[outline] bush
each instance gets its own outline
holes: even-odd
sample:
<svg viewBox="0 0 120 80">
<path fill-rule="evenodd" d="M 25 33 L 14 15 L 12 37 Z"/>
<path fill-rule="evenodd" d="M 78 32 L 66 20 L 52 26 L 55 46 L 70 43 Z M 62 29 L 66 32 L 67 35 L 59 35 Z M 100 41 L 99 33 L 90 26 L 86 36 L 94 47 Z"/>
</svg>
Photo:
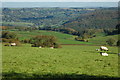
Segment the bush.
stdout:
<svg viewBox="0 0 120 80">
<path fill-rule="evenodd" d="M 15 39 L 10 39 L 2 38 L 2 42 L 5 42 L 12 43 L 19 40 Z"/>
<path fill-rule="evenodd" d="M 16 46 L 20 46 L 21 44 L 19 40 L 17 39 L 7 39 L 3 38 L 2 41 L 2 42 L 11 43 L 16 43 Z"/>
<path fill-rule="evenodd" d="M 32 47 L 40 47 L 38 46 L 47 47 L 53 47 L 58 48 L 59 47 L 57 41 L 56 37 L 52 36 L 40 35 L 35 37 L 34 37 L 30 39 L 30 43 L 32 44 Z"/>
<path fill-rule="evenodd" d="M 61 45 L 57 43 L 54 43 L 54 48 L 61 48 Z"/>
<path fill-rule="evenodd" d="M 15 33 L 7 31 L 3 31 L 2 34 L 2 38 L 11 39 L 17 39 L 17 35 Z"/>
<path fill-rule="evenodd" d="M 7 43 L 3 46 L 10 46 L 10 43 Z"/>
<path fill-rule="evenodd" d="M 26 40 L 22 40 L 21 42 L 26 43 L 30 43 L 30 40 L 28 39 L 24 39 Z"/>
<path fill-rule="evenodd" d="M 88 42 L 88 39 L 85 39 L 81 37 L 76 37 L 75 40 L 79 41 Z"/>
<path fill-rule="evenodd" d="M 20 41 L 18 39 L 16 34 L 12 32 L 7 31 L 3 31 L 2 34 L 2 42 L 12 43 L 16 43 L 17 46 L 21 45 Z"/>
<path fill-rule="evenodd" d="M 2 42 L 9 42 L 8 39 L 2 38 Z"/>
<path fill-rule="evenodd" d="M 120 46 L 120 40 L 117 41 L 117 46 Z"/>
<path fill-rule="evenodd" d="M 15 41 L 12 43 L 16 43 L 16 46 L 21 46 L 21 45 L 20 41 Z"/>
<path fill-rule="evenodd" d="M 115 39 L 111 38 L 106 41 L 108 45 L 113 46 L 116 41 Z"/>
<path fill-rule="evenodd" d="M 43 45 L 38 42 L 39 43 L 35 43 L 30 46 L 34 47 L 39 47 L 40 46 L 45 47 Z"/>
</svg>

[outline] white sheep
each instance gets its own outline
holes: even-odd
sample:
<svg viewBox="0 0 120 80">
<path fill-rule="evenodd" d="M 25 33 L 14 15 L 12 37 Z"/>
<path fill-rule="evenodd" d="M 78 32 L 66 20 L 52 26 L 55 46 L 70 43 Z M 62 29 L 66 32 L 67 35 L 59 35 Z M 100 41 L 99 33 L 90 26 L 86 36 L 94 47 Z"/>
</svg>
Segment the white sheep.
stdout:
<svg viewBox="0 0 120 80">
<path fill-rule="evenodd" d="M 39 48 L 42 48 L 40 45 Z"/>
<path fill-rule="evenodd" d="M 96 49 L 96 51 L 100 51 L 100 49 Z"/>
<path fill-rule="evenodd" d="M 104 56 L 109 56 L 107 55 L 109 54 L 105 53 L 100 52 L 101 55 Z"/>
<path fill-rule="evenodd" d="M 102 50 L 107 51 L 108 51 L 108 48 L 104 46 L 101 46 L 100 48 L 101 52 Z"/>
<path fill-rule="evenodd" d="M 118 56 L 120 56 L 120 53 L 118 53 Z"/>
<path fill-rule="evenodd" d="M 10 43 L 11 46 L 16 46 L 16 43 Z"/>
<path fill-rule="evenodd" d="M 50 47 L 50 49 L 54 49 L 54 47 Z"/>
</svg>

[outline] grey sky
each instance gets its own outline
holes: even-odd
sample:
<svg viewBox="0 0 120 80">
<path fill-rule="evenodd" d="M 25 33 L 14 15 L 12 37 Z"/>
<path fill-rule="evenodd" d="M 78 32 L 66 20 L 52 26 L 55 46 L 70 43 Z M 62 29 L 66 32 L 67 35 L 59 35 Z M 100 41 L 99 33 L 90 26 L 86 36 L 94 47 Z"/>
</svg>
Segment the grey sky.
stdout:
<svg viewBox="0 0 120 80">
<path fill-rule="evenodd" d="M 3 2 L 119 2 L 120 0 L 0 0 Z"/>
</svg>

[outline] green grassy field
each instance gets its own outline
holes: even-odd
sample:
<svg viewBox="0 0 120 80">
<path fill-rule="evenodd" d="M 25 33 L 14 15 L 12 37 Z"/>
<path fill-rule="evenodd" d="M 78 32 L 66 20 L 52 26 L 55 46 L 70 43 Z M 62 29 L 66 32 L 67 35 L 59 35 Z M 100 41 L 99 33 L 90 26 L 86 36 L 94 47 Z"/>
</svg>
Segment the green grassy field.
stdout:
<svg viewBox="0 0 120 80">
<path fill-rule="evenodd" d="M 110 56 L 106 57 L 102 56 L 99 54 L 100 53 L 94 50 L 100 47 L 98 46 L 85 46 L 79 45 L 73 46 L 62 46 L 62 48 L 57 49 L 43 48 L 41 49 L 37 47 L 31 47 L 30 44 L 23 44 L 23 45 L 16 47 L 3 46 L 2 49 L 3 53 L 2 54 L 3 61 L 2 59 L 3 73 L 3 79 L 5 76 L 8 77 L 17 78 L 15 77 L 24 78 L 28 77 L 32 78 L 35 78 L 43 76 L 43 77 L 54 76 L 54 77 L 61 76 L 61 75 L 69 77 L 76 78 L 82 77 L 83 78 L 92 76 L 96 76 L 101 77 L 101 76 L 112 77 L 118 77 L 118 58 L 117 51 L 118 53 L 117 47 L 108 47 L 110 51 L 108 52 Z M 70 76 L 67 76 L 68 75 Z"/>
<path fill-rule="evenodd" d="M 97 45 L 106 45 L 106 41 L 110 38 L 113 38 L 117 40 L 118 39 L 118 35 L 113 35 L 107 36 L 106 37 L 104 33 L 96 33 L 96 35 L 97 37 L 90 38 L 89 41 L 89 42 L 76 41 L 74 38 L 77 37 L 72 35 L 71 35 L 58 32 L 50 31 L 40 30 L 30 31 L 32 32 L 28 31 L 16 31 L 12 30 L 12 32 L 15 32 L 18 36 L 20 40 L 29 39 L 32 37 L 36 36 L 37 35 L 52 35 L 56 37 L 57 37 L 59 43 L 62 44 L 82 44 Z"/>
<path fill-rule="evenodd" d="M 33 23 L 20 22 L 0 22 L 1 23 L 5 25 L 9 25 L 18 26 L 33 26 Z"/>
<path fill-rule="evenodd" d="M 15 78 L 49 78 L 53 77 L 58 78 L 64 78 L 68 77 L 73 78 L 92 78 L 90 77 L 99 78 L 113 78 L 111 77 L 117 78 L 119 77 L 118 72 L 118 57 L 117 52 L 118 54 L 118 48 L 113 46 L 112 47 L 108 46 L 107 46 L 109 49 L 108 54 L 110 55 L 107 57 L 101 56 L 99 51 L 98 53 L 96 50 L 97 48 L 98 50 L 100 46 L 94 46 L 97 45 L 101 45 L 105 44 L 105 41 L 110 38 L 117 38 L 118 35 L 104 36 L 106 35 L 102 33 L 98 33 L 96 37 L 89 39 L 89 42 L 85 42 L 75 41 L 74 39 L 76 36 L 65 34 L 59 32 L 49 31 L 45 31 L 39 30 L 28 32 L 30 31 L 19 31 L 11 30 L 11 32 L 16 32 L 20 40 L 29 39 L 37 35 L 53 35 L 57 37 L 59 43 L 64 44 L 81 44 L 81 45 L 66 45 L 62 45 L 62 48 L 55 49 L 45 48 L 31 47 L 31 45 L 29 44 L 23 44 L 20 46 L 12 46 L 14 47 L 6 46 L 2 46 L 2 52 L 3 80 L 9 80 L 4 78 L 8 77 L 12 79 Z M 83 44 L 85 44 L 87 45 L 82 45 Z"/>
<path fill-rule="evenodd" d="M 20 40 L 29 39 L 37 35 L 52 35 L 56 37 L 57 37 L 58 42 L 61 44 L 92 44 L 94 43 L 86 42 L 82 42 L 74 40 L 75 36 L 71 35 L 58 32 L 51 31 L 37 30 L 35 31 L 30 31 L 32 32 L 26 31 L 12 31 L 15 32 L 17 35 L 18 33 L 18 36 Z"/>
<path fill-rule="evenodd" d="M 118 35 L 113 35 L 105 36 L 105 34 L 101 33 L 97 35 L 98 36 L 90 39 L 89 38 L 89 42 L 96 44 L 101 44 L 99 45 L 104 44 L 106 44 L 106 41 L 110 38 L 114 38 L 112 39 L 118 40 Z M 115 43 L 114 45 L 116 45 Z"/>
</svg>

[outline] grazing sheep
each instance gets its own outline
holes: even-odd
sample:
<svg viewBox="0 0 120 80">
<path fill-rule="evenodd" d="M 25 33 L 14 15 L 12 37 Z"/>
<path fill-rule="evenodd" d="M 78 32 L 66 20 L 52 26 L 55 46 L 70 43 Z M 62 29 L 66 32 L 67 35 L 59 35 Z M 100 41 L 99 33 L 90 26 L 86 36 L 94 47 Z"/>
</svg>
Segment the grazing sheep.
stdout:
<svg viewBox="0 0 120 80">
<path fill-rule="evenodd" d="M 109 54 L 105 53 L 100 52 L 101 55 L 104 56 L 109 56 L 107 55 Z"/>
<path fill-rule="evenodd" d="M 16 43 L 10 43 L 11 46 L 16 46 Z"/>
<path fill-rule="evenodd" d="M 96 49 L 96 51 L 100 51 L 100 49 Z"/>
<path fill-rule="evenodd" d="M 101 52 L 102 50 L 107 51 L 108 51 L 108 48 L 104 46 L 101 46 L 100 48 Z"/>
<path fill-rule="evenodd" d="M 40 45 L 39 48 L 42 48 Z"/>
<path fill-rule="evenodd" d="M 118 56 L 120 56 L 120 53 L 118 53 Z"/>
<path fill-rule="evenodd" d="M 54 49 L 54 47 L 50 47 L 50 49 Z"/>
</svg>

